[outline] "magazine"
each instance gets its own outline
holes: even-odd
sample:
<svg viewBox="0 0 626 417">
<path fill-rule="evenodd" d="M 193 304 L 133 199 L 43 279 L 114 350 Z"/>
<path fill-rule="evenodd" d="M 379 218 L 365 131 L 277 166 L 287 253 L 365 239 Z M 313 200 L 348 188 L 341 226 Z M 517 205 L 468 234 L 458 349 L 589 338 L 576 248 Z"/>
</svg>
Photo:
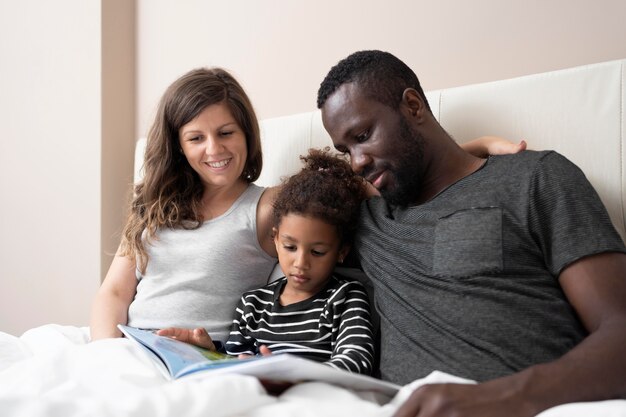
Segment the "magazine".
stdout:
<svg viewBox="0 0 626 417">
<path fill-rule="evenodd" d="M 255 356 L 248 359 L 239 359 L 235 357 L 201 348 L 190 344 L 166 337 L 160 336 L 152 332 L 122 325 L 117 325 L 126 337 L 140 344 L 167 378 L 174 379 L 191 376 L 201 376 L 210 371 L 212 375 L 232 373 L 254 376 L 262 380 L 270 381 L 295 383 L 307 381 L 321 381 L 360 391 L 375 391 L 391 396 L 396 394 L 401 386 L 364 375 L 356 374 L 334 368 L 322 363 L 285 353 L 266 356 Z"/>
</svg>

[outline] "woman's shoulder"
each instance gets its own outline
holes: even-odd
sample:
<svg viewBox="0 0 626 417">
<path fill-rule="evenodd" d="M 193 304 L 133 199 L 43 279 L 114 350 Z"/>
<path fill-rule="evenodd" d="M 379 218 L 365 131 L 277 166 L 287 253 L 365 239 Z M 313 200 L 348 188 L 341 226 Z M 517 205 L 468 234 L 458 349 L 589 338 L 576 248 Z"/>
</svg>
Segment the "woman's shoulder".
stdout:
<svg viewBox="0 0 626 417">
<path fill-rule="evenodd" d="M 272 203 L 280 189 L 280 186 L 266 187 L 261 187 L 254 184 L 250 185 L 260 190 L 261 194 L 262 193 L 260 201 L 261 203 L 270 204 Z"/>
<path fill-rule="evenodd" d="M 273 211 L 273 202 L 280 187 L 267 187 L 269 188 L 264 188 L 257 207 L 257 227 L 259 243 L 264 250 L 271 256 L 276 257 L 277 255 L 275 246 L 272 237 L 272 233 L 273 221 L 272 217 Z"/>
</svg>

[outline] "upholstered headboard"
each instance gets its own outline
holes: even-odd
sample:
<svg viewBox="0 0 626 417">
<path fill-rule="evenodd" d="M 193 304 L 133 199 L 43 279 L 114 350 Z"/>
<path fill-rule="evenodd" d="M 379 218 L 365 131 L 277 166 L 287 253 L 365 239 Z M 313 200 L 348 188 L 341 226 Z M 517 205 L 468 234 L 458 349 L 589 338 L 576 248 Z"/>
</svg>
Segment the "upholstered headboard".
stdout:
<svg viewBox="0 0 626 417">
<path fill-rule="evenodd" d="M 553 149 L 563 154 L 580 167 L 597 190 L 622 238 L 626 240 L 626 165 L 624 107 L 626 102 L 625 87 L 626 76 L 624 71 L 626 60 L 618 60 L 551 72 L 480 84 L 427 92 L 427 97 L 434 114 L 446 130 L 460 143 L 482 135 L 498 135 L 515 141 L 525 138 L 533 150 Z M 299 155 L 305 154 L 310 147 L 332 146 L 332 142 L 323 127 L 319 110 L 264 120 L 261 123 L 264 155 L 264 168 L 257 184 L 268 186 L 277 184 L 283 176 L 296 172 L 300 167 Z"/>
<path fill-rule="evenodd" d="M 625 59 L 492 82 L 427 92 L 427 97 L 433 112 L 445 129 L 460 143 L 482 135 L 497 135 L 515 141 L 525 138 L 533 150 L 554 149 L 566 156 L 583 170 L 600 195 L 618 232 L 626 241 L 626 131 L 624 109 L 626 102 L 625 81 Z M 320 111 L 309 112 L 262 120 L 261 124 L 264 159 L 263 171 L 256 184 L 266 186 L 277 185 L 282 177 L 295 173 L 300 167 L 299 155 L 304 155 L 310 147 L 333 146 L 331 141 L 321 122 Z M 135 179 L 140 179 L 145 143 L 143 139 L 138 141 L 135 157 Z"/>
</svg>

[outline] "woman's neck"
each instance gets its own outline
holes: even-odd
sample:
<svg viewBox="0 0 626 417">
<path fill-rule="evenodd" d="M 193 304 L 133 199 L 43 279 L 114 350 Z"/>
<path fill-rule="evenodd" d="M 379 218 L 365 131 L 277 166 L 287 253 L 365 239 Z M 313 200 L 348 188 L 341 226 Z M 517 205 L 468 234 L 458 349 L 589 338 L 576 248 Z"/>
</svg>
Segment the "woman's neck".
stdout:
<svg viewBox="0 0 626 417">
<path fill-rule="evenodd" d="M 209 220 L 217 217 L 225 213 L 243 193 L 247 188 L 249 184 L 240 178 L 237 182 L 227 187 L 219 187 L 205 186 L 205 187 L 202 199 L 202 213 L 205 220 Z"/>
</svg>

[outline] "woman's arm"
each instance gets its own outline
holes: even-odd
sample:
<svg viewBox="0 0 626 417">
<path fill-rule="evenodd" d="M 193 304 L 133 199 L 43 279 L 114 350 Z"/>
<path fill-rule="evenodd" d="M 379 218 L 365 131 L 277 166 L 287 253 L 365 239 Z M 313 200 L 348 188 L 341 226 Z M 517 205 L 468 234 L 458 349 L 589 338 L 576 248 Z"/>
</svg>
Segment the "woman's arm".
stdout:
<svg viewBox="0 0 626 417">
<path fill-rule="evenodd" d="M 492 155 L 497 155 L 514 154 L 522 151 L 526 149 L 527 145 L 526 141 L 522 140 L 516 144 L 502 138 L 493 136 L 482 136 L 460 145 L 467 152 L 475 156 L 483 158 Z"/>
<path fill-rule="evenodd" d="M 121 332 L 116 328 L 117 324 L 126 324 L 128 319 L 128 308 L 134 297 L 136 292 L 137 280 L 135 273 L 136 265 L 134 261 L 129 258 L 124 256 L 116 255 L 103 282 L 98 291 L 92 306 L 90 325 L 91 337 L 92 341 L 98 339 L 116 337 L 121 337 Z"/>
</svg>

